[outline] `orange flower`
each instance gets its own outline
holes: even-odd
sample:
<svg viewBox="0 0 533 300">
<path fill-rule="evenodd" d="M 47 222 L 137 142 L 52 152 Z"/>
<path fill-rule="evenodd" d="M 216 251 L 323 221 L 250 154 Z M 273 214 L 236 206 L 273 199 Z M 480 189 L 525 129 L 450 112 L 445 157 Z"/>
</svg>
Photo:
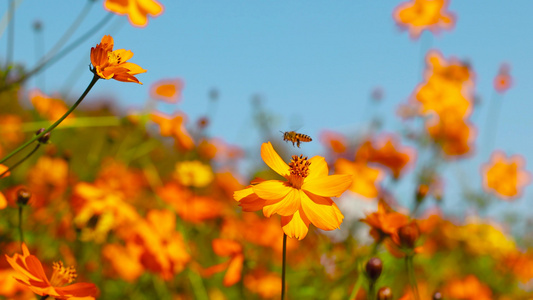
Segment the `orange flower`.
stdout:
<svg viewBox="0 0 533 300">
<path fill-rule="evenodd" d="M 519 155 L 514 155 L 508 158 L 506 156 L 502 151 L 495 151 L 492 155 L 489 163 L 483 165 L 481 169 L 483 180 L 483 184 L 484 188 L 487 192 L 492 193 L 504 200 L 512 200 L 518 198 L 522 193 L 523 188 L 531 182 L 531 174 L 524 170 L 525 166 L 525 159 Z"/>
<path fill-rule="evenodd" d="M 133 26 L 140 27 L 146 27 L 148 20 L 148 15 L 154 17 L 158 16 L 163 12 L 164 8 L 158 1 L 154 0 L 106 0 L 104 3 L 104 7 L 108 10 L 119 15 L 127 14 L 130 22 Z"/>
<path fill-rule="evenodd" d="M 48 119 L 48 120 L 55 121 L 57 120 L 66 113 L 68 109 L 65 103 L 61 99 L 49 97 L 41 92 L 40 90 L 36 89 L 31 91 L 29 95 L 32 103 L 38 113 L 42 115 Z M 70 114 L 65 121 L 69 121 L 73 119 L 75 115 Z"/>
<path fill-rule="evenodd" d="M 498 93 L 503 93 L 507 91 L 512 85 L 512 78 L 510 74 L 510 67 L 509 65 L 504 63 L 500 66 L 499 71 L 493 82 L 494 88 Z"/>
<path fill-rule="evenodd" d="M 2 209 L 6 208 L 8 203 L 6 198 L 2 192 L 0 192 L 0 209 Z M 8 170 L 8 167 L 4 165 L 0 164 L 0 174 L 2 174 Z M 0 175 L 0 179 L 6 177 L 10 175 L 10 172 L 7 172 L 7 173 L 1 176 Z"/>
<path fill-rule="evenodd" d="M 263 298 L 271 299 L 269 298 L 279 297 L 280 293 L 281 278 L 277 274 L 273 273 L 268 273 L 261 269 L 257 269 L 249 273 L 248 273 L 244 279 L 244 285 L 251 291 L 259 295 Z"/>
<path fill-rule="evenodd" d="M 151 85 L 150 94 L 152 98 L 156 99 L 170 103 L 177 103 L 181 96 L 181 92 L 183 88 L 183 81 L 179 79 L 167 79 L 165 80 L 161 80 Z"/>
<path fill-rule="evenodd" d="M 398 25 L 403 28 L 408 28 L 411 38 L 415 39 L 419 37 L 423 30 L 429 30 L 436 33 L 441 29 L 452 29 L 455 23 L 455 15 L 445 10 L 448 5 L 448 0 L 414 0 L 403 3 L 396 7 L 393 13 L 393 17 Z"/>
<path fill-rule="evenodd" d="M 329 197 L 339 197 L 352 183 L 352 175 L 328 175 L 328 167 L 323 157 L 317 156 L 308 159 L 302 155 L 298 156 L 294 155 L 290 164 L 286 164 L 276 152 L 269 141 L 261 146 L 261 155 L 265 163 L 278 174 L 284 177 L 287 181 L 275 180 L 263 181 L 234 193 L 234 198 L 239 201 L 244 210 L 257 210 L 262 209 L 265 216 L 269 217 L 274 214 L 281 215 L 282 230 L 290 237 L 302 239 L 307 235 L 308 227 L 310 223 L 323 230 L 333 230 L 339 228 L 344 217 L 336 205 Z"/>
<path fill-rule="evenodd" d="M 160 131 L 162 136 L 170 136 L 175 137 L 176 145 L 179 149 L 190 150 L 194 147 L 194 142 L 192 138 L 185 128 L 185 124 L 187 119 L 185 115 L 179 112 L 175 112 L 174 116 L 168 116 L 161 113 L 151 114 L 150 117 L 151 120 L 156 123 L 160 126 Z"/>
<path fill-rule="evenodd" d="M 26 245 L 23 242 L 22 247 L 23 255 L 16 253 L 12 257 L 6 256 L 7 261 L 17 272 L 15 278 L 21 283 L 27 286 L 36 294 L 43 296 L 49 296 L 58 299 L 79 299 L 83 297 L 90 297 L 84 299 L 94 299 L 97 293 L 97 289 L 95 285 L 90 283 L 77 283 L 69 285 L 77 276 L 74 267 L 65 268 L 61 262 L 54 263 L 53 268 L 54 272 L 50 281 L 46 276 L 42 265 L 38 258 L 30 253 Z"/>
<path fill-rule="evenodd" d="M 91 70 L 101 78 L 106 79 L 113 79 L 125 82 L 134 82 L 142 84 L 134 75 L 146 72 L 146 71 L 136 64 L 134 64 L 126 61 L 133 57 L 133 51 L 123 49 L 113 50 L 114 42 L 112 36 L 107 35 L 102 38 L 101 43 L 96 45 L 96 47 L 92 47 L 90 56 L 93 67 L 95 67 Z"/>
<path fill-rule="evenodd" d="M 469 154 L 473 151 L 473 144 L 476 134 L 475 126 L 469 121 L 454 114 L 444 114 L 429 119 L 426 123 L 426 129 L 429 135 L 437 145 L 439 145 L 448 158 L 458 157 Z"/>
<path fill-rule="evenodd" d="M 364 219 L 359 220 L 365 223 L 371 227 L 370 231 L 370 235 L 374 238 L 376 242 L 383 240 L 386 237 L 396 234 L 397 230 L 402 227 L 408 224 L 409 220 L 407 216 L 397 212 L 393 211 L 384 201 L 380 200 L 378 203 L 378 211 L 369 215 Z"/>
<path fill-rule="evenodd" d="M 456 279 L 449 281 L 447 285 L 443 289 L 444 295 L 446 299 L 449 298 L 467 300 L 488 300 L 492 299 L 492 292 L 490 288 L 484 284 L 479 281 L 474 275 L 470 275 L 465 278 L 461 280 L 460 279 Z"/>
<path fill-rule="evenodd" d="M 340 157 L 334 164 L 336 174 L 349 174 L 353 175 L 353 182 L 349 189 L 354 192 L 366 198 L 376 198 L 379 193 L 379 186 L 384 176 L 384 172 L 377 168 L 374 168 L 368 165 L 367 162 L 357 160 L 354 162 Z"/>
<path fill-rule="evenodd" d="M 319 139 L 322 144 L 329 150 L 330 150 L 334 153 L 339 154 L 341 154 L 345 152 L 347 148 L 347 141 L 345 136 L 337 132 L 326 130 L 324 130 L 324 131 L 320 133 Z"/>
<path fill-rule="evenodd" d="M 212 246 L 215 253 L 219 256 L 229 256 L 231 259 L 224 263 L 212 266 L 204 270 L 204 276 L 209 276 L 215 273 L 221 272 L 225 269 L 227 269 L 226 273 L 224 277 L 223 282 L 224 286 L 228 287 L 233 285 L 241 280 L 241 276 L 243 265 L 244 259 L 242 246 L 237 242 L 232 240 L 224 239 L 214 239 L 212 242 Z"/>
</svg>

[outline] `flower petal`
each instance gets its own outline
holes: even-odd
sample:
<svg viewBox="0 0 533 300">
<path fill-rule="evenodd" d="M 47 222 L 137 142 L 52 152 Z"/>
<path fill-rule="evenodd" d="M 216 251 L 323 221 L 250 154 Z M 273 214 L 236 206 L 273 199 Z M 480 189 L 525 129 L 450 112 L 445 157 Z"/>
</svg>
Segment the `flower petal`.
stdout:
<svg viewBox="0 0 533 300">
<path fill-rule="evenodd" d="M 225 275 L 223 281 L 224 286 L 228 287 L 231 286 L 240 281 L 241 277 L 244 259 L 243 255 L 242 254 L 238 254 L 232 258 L 230 262 Z"/>
<path fill-rule="evenodd" d="M 301 205 L 303 210 L 313 225 L 314 225 L 318 228 L 325 230 L 333 230 L 339 228 L 342 221 L 344 217 L 334 202 L 330 199 L 326 197 L 322 197 L 301 191 Z"/>
<path fill-rule="evenodd" d="M 316 195 L 327 197 L 338 197 L 351 186 L 353 179 L 353 175 L 344 174 L 342 175 L 332 175 L 324 177 L 321 177 L 309 180 L 305 180 L 303 186 L 302 184 L 302 189 L 310 192 Z"/>
<path fill-rule="evenodd" d="M 284 232 L 288 237 L 295 238 L 301 240 L 307 235 L 310 222 L 303 212 L 302 210 L 298 210 L 291 216 L 281 216 L 281 225 Z"/>
<path fill-rule="evenodd" d="M 284 198 L 289 192 L 292 188 L 282 181 L 276 180 L 268 180 L 253 186 L 252 185 L 253 192 L 257 194 L 261 198 L 268 200 L 278 200 Z"/>
<path fill-rule="evenodd" d="M 308 160 L 311 163 L 309 167 L 309 174 L 306 179 L 311 180 L 317 178 L 321 178 L 327 176 L 328 176 L 329 173 L 327 164 L 324 157 L 319 156 L 315 156 Z"/>
<path fill-rule="evenodd" d="M 282 216 L 289 216 L 295 213 L 300 207 L 300 194 L 298 190 L 291 188 L 289 192 L 281 201 L 275 200 L 267 200 L 264 205 L 263 212 L 266 217 L 270 217 L 272 214 L 276 213 Z"/>
<path fill-rule="evenodd" d="M 265 163 L 273 170 L 280 175 L 284 176 L 288 175 L 289 171 L 289 167 L 282 159 L 277 153 L 270 142 L 266 143 L 263 143 L 261 147 L 261 156 Z"/>
</svg>

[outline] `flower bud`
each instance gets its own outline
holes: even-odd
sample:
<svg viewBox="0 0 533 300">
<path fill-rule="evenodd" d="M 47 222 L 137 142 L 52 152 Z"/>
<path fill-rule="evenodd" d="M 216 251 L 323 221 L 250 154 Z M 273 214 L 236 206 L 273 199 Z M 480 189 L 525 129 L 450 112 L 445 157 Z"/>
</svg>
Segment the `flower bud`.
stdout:
<svg viewBox="0 0 533 300">
<path fill-rule="evenodd" d="M 411 248 L 414 248 L 416 242 L 419 237 L 420 233 L 417 225 L 414 221 L 402 227 L 398 230 L 398 233 L 400 240 L 401 245 Z"/>
<path fill-rule="evenodd" d="M 429 186 L 425 184 L 420 184 L 417 189 L 415 197 L 417 202 L 420 203 L 424 200 L 427 195 L 429 190 Z"/>
<path fill-rule="evenodd" d="M 432 299 L 435 300 L 442 300 L 443 298 L 442 294 L 441 293 L 437 291 L 437 292 L 434 293 Z"/>
<path fill-rule="evenodd" d="M 48 132 L 46 133 L 38 139 L 38 142 L 41 144 L 46 144 L 48 141 L 50 137 L 50 132 Z M 34 134 L 39 135 L 46 130 L 43 128 L 41 128 Z"/>
<path fill-rule="evenodd" d="M 367 263 L 365 269 L 366 267 L 366 273 L 370 279 L 370 280 L 375 281 L 378 279 L 382 271 L 383 264 L 381 260 L 376 257 L 372 257 Z"/>
<path fill-rule="evenodd" d="M 25 188 L 19 188 L 17 192 L 17 204 L 22 205 L 26 205 L 29 201 L 31 197 L 31 192 Z"/>
<path fill-rule="evenodd" d="M 377 295 L 377 300 L 391 300 L 393 299 L 392 290 L 388 287 L 383 287 L 379 289 Z"/>
</svg>

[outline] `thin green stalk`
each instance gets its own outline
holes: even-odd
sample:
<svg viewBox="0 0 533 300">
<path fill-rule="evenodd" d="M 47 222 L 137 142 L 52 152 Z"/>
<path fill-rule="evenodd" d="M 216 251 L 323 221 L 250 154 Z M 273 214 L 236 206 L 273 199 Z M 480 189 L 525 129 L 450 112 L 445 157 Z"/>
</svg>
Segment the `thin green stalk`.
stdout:
<svg viewBox="0 0 533 300">
<path fill-rule="evenodd" d="M 104 127 L 117 126 L 121 124 L 120 118 L 115 116 L 103 116 L 99 117 L 78 117 L 65 124 L 59 128 L 55 129 L 79 128 L 94 127 Z M 20 124 L 20 130 L 23 132 L 33 132 L 41 128 L 45 128 L 52 123 L 49 121 L 38 121 L 34 122 L 28 122 Z M 4 128 L 0 128 L 0 133 L 2 132 Z M 10 128 L 6 128 L 5 131 L 11 130 Z"/>
<path fill-rule="evenodd" d="M 25 148 L 35 141 L 41 138 L 42 136 L 51 131 L 59 125 L 82 101 L 91 89 L 100 78 L 97 74 L 94 74 L 92 79 L 90 83 L 86 89 L 80 97 L 74 104 L 62 117 L 49 127 L 39 134 L 34 136 L 33 138 L 17 148 L 10 153 L 1 160 L 0 159 L 0 164 L 2 164 L 17 153 Z"/>
<path fill-rule="evenodd" d="M 286 252 L 287 236 L 284 232 L 283 235 L 283 245 L 282 264 L 282 277 L 281 296 L 281 300 L 283 300 L 285 295 L 285 284 L 286 264 Z"/>
<path fill-rule="evenodd" d="M 18 225 L 19 235 L 21 246 L 23 242 L 24 244 L 23 230 L 22 225 L 23 209 L 24 205 L 20 204 L 19 203 L 18 218 Z"/>
<path fill-rule="evenodd" d="M 35 148 L 23 158 L 16 163 L 0 174 L 0 178 L 1 178 L 6 174 L 14 169 L 22 163 L 27 159 L 33 155 L 39 148 L 41 144 L 40 142 L 39 144 L 37 144 Z"/>
<path fill-rule="evenodd" d="M 415 300 L 420 300 L 417 283 L 416 280 L 414 272 L 413 259 L 413 255 L 407 255 L 405 258 L 406 267 L 408 275 L 409 280 Z"/>
<path fill-rule="evenodd" d="M 351 294 L 349 298 L 349 300 L 351 300 L 355 299 L 362 284 L 363 280 L 362 280 L 364 276 L 361 276 L 359 273 L 359 275 L 356 282 Z"/>
<path fill-rule="evenodd" d="M 98 30 L 102 28 L 115 14 L 108 13 L 102 20 L 77 39 L 67 46 L 61 51 L 52 57 L 48 58 L 33 69 L 19 78 L 11 82 L 5 84 L 4 86 L 0 87 L 0 92 L 4 91 L 14 84 L 19 84 L 25 81 L 32 76 L 43 70 L 45 68 L 60 60 L 77 47 Z"/>
<path fill-rule="evenodd" d="M 371 280 L 369 284 L 369 297 L 366 297 L 371 300 L 375 300 L 376 299 L 375 282 L 376 281 Z"/>
</svg>

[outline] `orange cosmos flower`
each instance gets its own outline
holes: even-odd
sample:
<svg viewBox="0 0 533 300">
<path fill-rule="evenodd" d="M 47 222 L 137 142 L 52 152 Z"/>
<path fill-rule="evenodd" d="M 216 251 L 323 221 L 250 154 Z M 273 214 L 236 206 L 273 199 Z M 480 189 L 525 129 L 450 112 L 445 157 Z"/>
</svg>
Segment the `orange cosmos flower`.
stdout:
<svg viewBox="0 0 533 300">
<path fill-rule="evenodd" d="M 17 272 L 15 278 L 21 283 L 27 286 L 36 294 L 43 296 L 49 296 L 58 299 L 79 299 L 86 297 L 85 299 L 94 299 L 97 293 L 97 289 L 95 285 L 90 283 L 77 283 L 69 285 L 77 276 L 74 267 L 65 268 L 61 262 L 54 263 L 53 268 L 53 273 L 50 281 L 44 273 L 43 267 L 37 256 L 31 255 L 26 245 L 23 242 L 22 247 L 23 255 L 16 253 L 12 257 L 6 256 L 7 261 Z"/>
<path fill-rule="evenodd" d="M 183 81 L 179 79 L 164 79 L 166 80 L 161 80 L 155 83 L 151 87 L 150 94 L 152 98 L 166 102 L 171 103 L 177 103 L 181 96 L 181 92 L 183 88 Z"/>
<path fill-rule="evenodd" d="M 105 9 L 114 13 L 121 15 L 127 14 L 130 22 L 133 26 L 140 27 L 146 27 L 148 20 L 148 15 L 154 17 L 158 16 L 163 12 L 164 8 L 158 1 L 152 0 L 105 0 L 104 5 Z"/>
<path fill-rule="evenodd" d="M 479 281 L 474 275 L 470 275 L 463 279 L 454 279 L 449 281 L 443 289 L 444 295 L 446 299 L 451 298 L 455 299 L 472 300 L 488 300 L 492 299 L 492 292 L 490 288 L 484 284 Z"/>
<path fill-rule="evenodd" d="M 113 50 L 114 42 L 112 36 L 107 35 L 102 38 L 101 43 L 96 45 L 96 47 L 92 47 L 90 56 L 93 67 L 95 67 L 91 70 L 101 78 L 106 79 L 113 79 L 125 82 L 134 82 L 142 84 L 134 75 L 146 72 L 146 71 L 136 64 L 128 62 L 126 61 L 133 57 L 133 51 L 123 49 Z"/>
<path fill-rule="evenodd" d="M 378 203 L 378 211 L 368 215 L 365 219 L 361 219 L 360 221 L 367 224 L 371 227 L 370 231 L 370 235 L 378 242 L 389 236 L 389 237 L 396 233 L 398 229 L 408 224 L 409 220 L 407 216 L 397 212 L 393 211 L 391 207 L 383 201 L 381 199 Z"/>
<path fill-rule="evenodd" d="M 54 121 L 58 120 L 62 116 L 66 113 L 68 109 L 65 103 L 61 99 L 49 97 L 36 88 L 35 90 L 31 91 L 29 95 L 31 101 L 33 105 L 38 112 L 49 120 Z M 74 118 L 74 114 L 71 113 L 65 121 L 69 121 Z"/>
<path fill-rule="evenodd" d="M 429 119 L 426 123 L 426 130 L 435 143 L 440 146 L 447 158 L 459 157 L 471 153 L 473 149 L 473 144 L 476 134 L 475 126 L 467 120 L 454 114 L 444 114 Z"/>
<path fill-rule="evenodd" d="M 160 113 L 151 114 L 150 117 L 151 120 L 156 123 L 160 126 L 160 132 L 162 136 L 170 136 L 175 137 L 176 145 L 179 149 L 190 150 L 194 147 L 194 142 L 192 138 L 185 128 L 185 124 L 187 120 L 186 115 L 179 112 L 175 112 L 174 116 L 168 116 L 164 114 Z"/>
<path fill-rule="evenodd" d="M 270 273 L 262 269 L 256 269 L 246 275 L 244 279 L 244 283 L 245 287 L 254 293 L 259 295 L 263 298 L 270 299 L 275 297 L 279 297 L 280 293 L 280 289 L 281 279 L 278 274 L 274 273 Z"/>
<path fill-rule="evenodd" d="M 275 213 L 281 215 L 282 228 L 287 236 L 302 239 L 307 235 L 308 227 L 310 223 L 323 230 L 333 230 L 339 228 L 344 217 L 336 205 L 329 197 L 339 197 L 352 183 L 352 175 L 328 175 L 328 167 L 323 157 L 317 156 L 308 159 L 302 155 L 292 157 L 291 163 L 287 165 L 276 152 L 270 142 L 262 144 L 261 155 L 265 163 L 278 174 L 284 177 L 287 181 L 275 180 L 263 181 L 233 193 L 235 200 L 239 201 L 244 210 L 257 210 L 262 209 L 265 216 L 269 217 Z"/>
<path fill-rule="evenodd" d="M 345 136 L 340 133 L 332 131 L 326 130 L 325 130 L 320 133 L 319 139 L 322 144 L 329 150 L 337 154 L 341 154 L 345 152 L 347 148 L 347 140 Z"/>
<path fill-rule="evenodd" d="M 486 191 L 495 195 L 504 200 L 512 200 L 518 198 L 522 193 L 523 188 L 531 182 L 531 174 L 525 170 L 525 159 L 519 155 L 514 155 L 508 158 L 506 156 L 502 151 L 495 151 L 492 155 L 489 163 L 483 165 L 481 169 L 483 180 L 483 186 Z"/>
<path fill-rule="evenodd" d="M 415 39 L 419 37 L 423 30 L 429 30 L 436 33 L 441 29 L 452 29 L 455 23 L 455 17 L 453 13 L 446 11 L 448 4 L 448 0 L 413 0 L 401 4 L 394 10 L 393 17 L 399 27 L 408 29 L 412 39 Z"/>
<path fill-rule="evenodd" d="M 353 182 L 349 189 L 354 192 L 366 198 L 376 198 L 379 193 L 379 186 L 384 176 L 384 172 L 377 168 L 371 167 L 364 161 L 357 160 L 353 162 L 343 158 L 338 158 L 334 165 L 336 174 L 349 174 L 353 175 Z"/>
<path fill-rule="evenodd" d="M 243 265 L 244 259 L 242 245 L 235 241 L 227 239 L 214 239 L 212 242 L 212 246 L 215 253 L 219 256 L 229 256 L 230 260 L 224 263 L 212 266 L 204 270 L 204 276 L 209 276 L 227 269 L 226 273 L 224 277 L 223 282 L 224 286 L 228 287 L 233 285 L 241 280 L 241 276 Z"/>
<path fill-rule="evenodd" d="M 500 66 L 499 71 L 493 82 L 494 88 L 498 93 L 503 93 L 507 91 L 512 85 L 512 78 L 510 74 L 510 67 L 509 65 L 504 63 Z"/>
</svg>

